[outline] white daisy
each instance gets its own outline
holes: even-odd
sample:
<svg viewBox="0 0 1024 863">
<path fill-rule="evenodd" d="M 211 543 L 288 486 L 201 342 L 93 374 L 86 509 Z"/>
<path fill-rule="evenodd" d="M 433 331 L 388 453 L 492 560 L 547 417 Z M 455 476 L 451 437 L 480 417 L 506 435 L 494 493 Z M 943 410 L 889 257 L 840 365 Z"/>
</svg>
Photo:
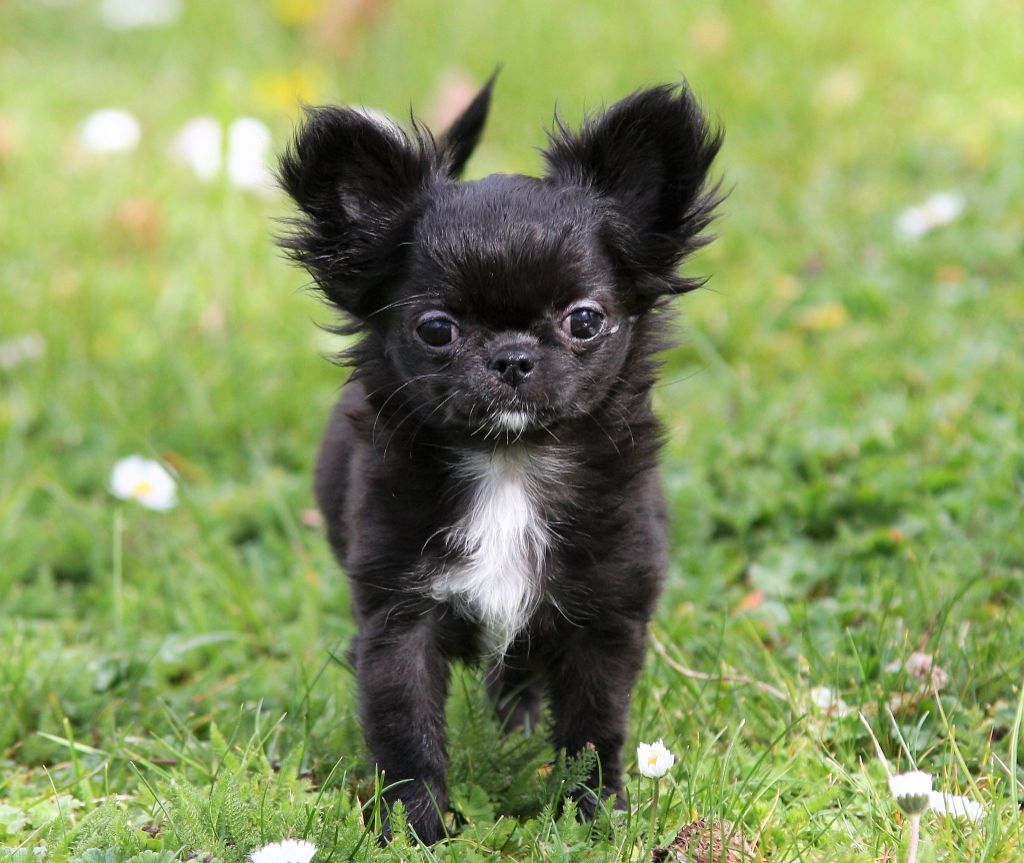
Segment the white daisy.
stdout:
<svg viewBox="0 0 1024 863">
<path fill-rule="evenodd" d="M 936 228 L 949 224 L 962 214 L 965 204 L 963 196 L 955 193 L 941 191 L 930 196 L 920 204 L 904 209 L 897 218 L 896 233 L 904 239 L 918 239 Z"/>
<path fill-rule="evenodd" d="M 275 188 L 273 175 L 268 165 L 272 140 L 270 131 L 266 125 L 257 119 L 249 117 L 241 117 L 231 122 L 228 131 L 227 173 L 230 181 L 238 187 L 263 194 L 271 194 Z"/>
<path fill-rule="evenodd" d="M 133 500 L 150 509 L 161 511 L 166 511 L 174 507 L 177 502 L 175 481 L 165 468 L 157 462 L 133 454 L 116 462 L 111 475 L 110 490 L 117 497 L 127 500 Z"/>
<path fill-rule="evenodd" d="M 182 12 L 182 0 L 103 0 L 100 9 L 101 20 L 108 28 L 119 31 L 141 28 L 166 26 L 177 20 Z"/>
<path fill-rule="evenodd" d="M 86 151 L 97 153 L 129 152 L 137 147 L 141 137 L 141 129 L 138 120 L 128 111 L 116 108 L 106 108 L 94 112 L 88 116 L 80 128 L 79 135 L 80 144 Z"/>
<path fill-rule="evenodd" d="M 170 153 L 173 158 L 189 166 L 200 179 L 207 181 L 214 179 L 224 166 L 229 180 L 234 186 L 263 195 L 272 195 L 276 190 L 274 176 L 270 167 L 272 136 L 267 126 L 255 118 L 241 117 L 234 120 L 227 128 L 227 154 L 223 156 L 224 133 L 220 122 L 211 116 L 199 116 L 188 121 L 180 129 L 171 143 Z"/>
<path fill-rule="evenodd" d="M 304 840 L 287 839 L 279 842 L 274 842 L 251 852 L 250 857 L 251 863 L 309 863 L 316 851 L 316 845 Z"/>
<path fill-rule="evenodd" d="M 940 814 L 951 817 L 965 818 L 975 822 L 984 816 L 984 807 L 968 797 L 933 791 L 930 796 L 929 808 Z"/>
<path fill-rule="evenodd" d="M 889 781 L 890 790 L 898 805 L 905 813 L 912 816 L 918 815 L 929 807 L 931 800 L 933 776 L 923 771 L 911 771 L 890 776 Z"/>
<path fill-rule="evenodd" d="M 175 136 L 171 144 L 170 152 L 174 158 L 188 165 L 201 180 L 210 181 L 221 171 L 222 155 L 222 141 L 223 137 L 221 125 L 215 118 L 208 116 L 198 116 L 185 123 Z"/>
<path fill-rule="evenodd" d="M 831 688 L 822 686 L 812 688 L 809 693 L 810 700 L 813 706 L 826 715 L 841 718 L 850 715 L 853 709 Z"/>
<path fill-rule="evenodd" d="M 664 775 L 674 764 L 675 756 L 664 744 L 662 738 L 652 743 L 640 743 L 637 748 L 637 756 L 639 771 L 643 776 L 651 778 L 658 778 Z"/>
<path fill-rule="evenodd" d="M 0 369 L 11 370 L 23 364 L 43 357 L 46 352 L 46 342 L 41 334 L 34 332 L 31 332 L 0 342 Z"/>
<path fill-rule="evenodd" d="M 897 673 L 902 669 L 911 677 L 930 685 L 937 690 L 946 686 L 949 681 L 948 672 L 937 664 L 932 655 L 919 651 L 915 651 L 902 663 L 898 660 L 891 662 L 884 667 L 887 672 Z"/>
</svg>

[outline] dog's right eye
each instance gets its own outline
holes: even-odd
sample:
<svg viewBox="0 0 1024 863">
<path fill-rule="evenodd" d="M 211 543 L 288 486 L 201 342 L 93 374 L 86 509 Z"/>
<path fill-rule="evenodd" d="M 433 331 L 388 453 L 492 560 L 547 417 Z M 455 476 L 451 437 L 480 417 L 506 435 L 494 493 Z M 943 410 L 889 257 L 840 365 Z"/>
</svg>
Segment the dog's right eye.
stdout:
<svg viewBox="0 0 1024 863">
<path fill-rule="evenodd" d="M 416 330 L 418 336 L 426 344 L 433 347 L 444 347 L 454 342 L 459 336 L 459 330 L 455 323 L 445 318 L 431 318 L 420 323 Z"/>
</svg>

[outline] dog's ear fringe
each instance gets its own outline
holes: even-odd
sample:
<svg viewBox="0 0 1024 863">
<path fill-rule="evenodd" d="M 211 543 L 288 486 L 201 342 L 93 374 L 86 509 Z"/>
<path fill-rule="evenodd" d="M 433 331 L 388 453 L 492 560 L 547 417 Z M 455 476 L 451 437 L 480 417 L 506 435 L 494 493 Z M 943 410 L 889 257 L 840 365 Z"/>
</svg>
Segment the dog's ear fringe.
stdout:
<svg viewBox="0 0 1024 863">
<path fill-rule="evenodd" d="M 482 135 L 499 66 L 458 119 L 439 140 L 410 110 L 408 131 L 389 117 L 368 110 L 336 106 L 303 106 L 304 119 L 279 159 L 277 183 L 295 202 L 301 212 L 297 217 L 280 219 L 276 242 L 289 258 L 309 271 L 316 287 L 329 302 L 357 320 L 345 328 L 356 332 L 371 305 L 368 294 L 395 269 L 398 255 L 425 190 L 435 181 L 458 177 Z"/>
<path fill-rule="evenodd" d="M 709 123 L 686 82 L 679 85 L 663 85 L 635 92 L 603 112 L 588 116 L 577 133 L 557 114 L 543 154 L 547 167 L 547 176 L 557 182 L 588 188 L 605 200 L 614 212 L 615 231 L 624 241 L 620 253 L 625 265 L 661 275 L 660 293 L 681 294 L 701 287 L 703 280 L 680 277 L 674 272 L 683 259 L 715 238 L 704 232 L 715 219 L 715 211 L 724 199 L 720 180 L 712 183 L 707 176 L 725 138 L 721 125 Z"/>
<path fill-rule="evenodd" d="M 372 180 L 385 180 L 384 192 L 397 181 L 405 185 L 423 179 L 437 164 L 437 145 L 429 129 L 411 114 L 409 131 L 389 117 L 374 111 L 333 105 L 319 106 L 303 105 L 304 118 L 279 159 L 278 182 L 304 212 L 315 217 L 322 214 L 316 208 L 324 203 L 323 192 L 340 179 L 352 184 Z M 373 170 L 383 167 L 396 172 L 398 176 L 374 176 Z"/>
<path fill-rule="evenodd" d="M 278 220 L 284 228 L 275 239 L 288 257 L 309 271 L 318 289 L 331 303 L 358 320 L 367 314 L 367 293 L 396 267 L 396 251 L 407 238 L 408 224 L 417 209 L 424 190 L 436 179 L 440 170 L 437 144 L 428 129 L 413 115 L 408 132 L 392 120 L 365 111 L 337 106 L 304 107 L 305 118 L 279 160 L 278 183 L 299 207 L 299 216 Z"/>
</svg>

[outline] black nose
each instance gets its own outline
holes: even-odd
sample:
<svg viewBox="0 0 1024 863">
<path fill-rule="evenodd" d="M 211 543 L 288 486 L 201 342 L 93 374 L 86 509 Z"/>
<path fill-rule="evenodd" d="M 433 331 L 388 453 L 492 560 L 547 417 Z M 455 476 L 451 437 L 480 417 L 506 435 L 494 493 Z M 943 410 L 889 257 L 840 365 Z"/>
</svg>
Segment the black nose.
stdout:
<svg viewBox="0 0 1024 863">
<path fill-rule="evenodd" d="M 529 376 L 535 365 L 535 358 L 529 350 L 520 346 L 503 348 L 496 352 L 489 363 L 489 367 L 496 372 L 499 377 L 507 383 L 513 386 L 518 386 Z"/>
</svg>

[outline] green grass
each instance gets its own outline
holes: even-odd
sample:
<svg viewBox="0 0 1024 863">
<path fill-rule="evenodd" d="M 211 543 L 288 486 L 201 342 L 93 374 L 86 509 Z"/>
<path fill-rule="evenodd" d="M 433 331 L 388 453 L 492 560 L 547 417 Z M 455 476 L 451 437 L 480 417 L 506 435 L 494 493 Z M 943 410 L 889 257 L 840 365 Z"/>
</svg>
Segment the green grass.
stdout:
<svg viewBox="0 0 1024 863">
<path fill-rule="evenodd" d="M 16 0 L 0 9 L 0 341 L 36 331 L 46 339 L 46 357 L 0 373 L 0 845 L 13 860 L 160 863 L 199 856 L 240 863 L 257 843 L 307 835 L 327 860 L 640 859 L 649 841 L 651 785 L 631 768 L 631 812 L 582 827 L 550 805 L 580 766 L 556 765 L 542 738 L 503 738 L 489 718 L 476 674 L 457 676 L 450 708 L 454 840 L 429 850 L 377 847 L 369 833 L 380 810 L 356 719 L 353 679 L 343 654 L 351 630 L 346 589 L 318 531 L 305 527 L 311 458 L 342 374 L 322 357 L 334 348 L 313 323 L 330 320 L 269 241 L 285 201 L 257 199 L 220 181 L 205 186 L 165 157 L 168 141 L 189 117 L 257 115 L 284 145 L 297 113 L 270 93 L 281 76 L 306 75 L 313 100 L 360 102 L 397 113 L 428 105 L 441 74 L 456 67 L 481 80 L 502 60 L 492 124 L 470 172 L 534 170 L 554 102 L 569 120 L 642 84 L 686 77 L 728 130 L 720 167 L 731 190 L 715 243 L 689 266 L 713 276 L 708 289 L 683 300 L 682 347 L 670 352 L 656 400 L 672 434 L 663 471 L 673 510 L 673 570 L 654 629 L 672 662 L 652 651 L 634 702 L 631 743 L 663 737 L 679 761 L 660 791 L 659 840 L 700 815 L 735 821 L 770 861 L 868 860 L 901 853 L 902 831 L 864 716 L 893 770 L 916 764 L 987 807 L 977 825 L 925 817 L 923 859 L 1018 861 L 1022 853 L 1024 618 L 1024 207 L 1024 115 L 1019 92 L 1024 26 L 1017 3 L 696 4 L 385 2 L 343 51 L 275 18 L 266 4 L 188 3 L 184 19 L 167 29 L 120 34 L 102 29 L 91 1 L 59 6 Z M 181 505 L 165 515 L 116 501 L 105 489 L 113 462 L 132 451 L 161 458 L 178 472 Z M 131 155 L 90 158 L 76 150 L 76 127 L 90 111 L 113 104 L 133 110 L 143 125 L 142 145 Z M 892 225 L 901 208 L 943 188 L 964 194 L 964 217 L 914 243 L 896 238 Z M 884 669 L 917 648 L 934 654 L 950 677 L 943 690 L 888 707 L 916 683 Z M 855 713 L 824 718 L 808 701 L 812 687 L 831 686 Z M 116 212 L 137 198 L 152 224 L 127 228 Z M 709 682 L 682 675 L 672 663 L 713 675 Z"/>
</svg>

